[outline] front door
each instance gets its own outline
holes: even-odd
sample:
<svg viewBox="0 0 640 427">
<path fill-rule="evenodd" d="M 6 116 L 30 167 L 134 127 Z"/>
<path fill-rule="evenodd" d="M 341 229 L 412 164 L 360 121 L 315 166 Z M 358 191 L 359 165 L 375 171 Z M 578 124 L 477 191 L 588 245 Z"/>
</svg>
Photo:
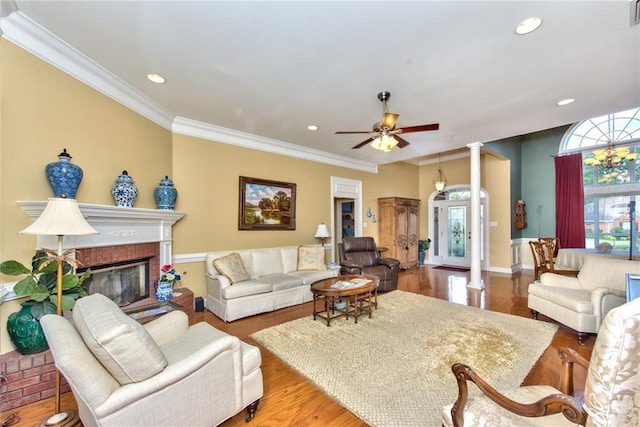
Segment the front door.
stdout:
<svg viewBox="0 0 640 427">
<path fill-rule="evenodd" d="M 470 244 L 471 240 L 470 225 L 470 209 L 471 203 L 465 191 L 453 191 L 449 190 L 447 196 L 458 193 L 459 197 L 451 198 L 436 199 L 432 203 L 431 215 L 433 220 L 432 225 L 432 255 L 434 263 L 462 267 L 470 267 Z M 483 232 L 484 228 L 484 200 L 481 200 L 481 236 L 479 236 L 481 244 L 481 258 L 484 262 L 485 237 Z"/>
</svg>

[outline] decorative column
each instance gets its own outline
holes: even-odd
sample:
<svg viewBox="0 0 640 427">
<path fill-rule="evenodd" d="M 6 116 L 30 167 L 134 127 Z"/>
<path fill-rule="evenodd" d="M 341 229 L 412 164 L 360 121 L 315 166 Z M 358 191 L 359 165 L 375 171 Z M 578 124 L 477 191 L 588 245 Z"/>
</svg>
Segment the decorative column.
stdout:
<svg viewBox="0 0 640 427">
<path fill-rule="evenodd" d="M 485 286 L 481 277 L 481 220 L 480 213 L 481 209 L 480 200 L 481 179 L 480 170 L 480 149 L 483 145 L 480 141 L 466 145 L 470 150 L 470 175 L 471 181 L 470 185 L 471 201 L 471 263 L 470 280 L 466 287 L 477 289 L 484 289 Z"/>
</svg>

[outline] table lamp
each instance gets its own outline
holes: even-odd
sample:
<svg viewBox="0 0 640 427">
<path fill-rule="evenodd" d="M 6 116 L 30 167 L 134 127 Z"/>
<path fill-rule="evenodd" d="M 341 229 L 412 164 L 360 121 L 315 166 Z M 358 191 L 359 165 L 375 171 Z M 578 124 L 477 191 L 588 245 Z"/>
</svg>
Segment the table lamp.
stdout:
<svg viewBox="0 0 640 427">
<path fill-rule="evenodd" d="M 322 239 L 321 240 L 321 245 L 324 246 L 324 240 L 325 238 L 329 238 L 331 236 L 328 228 L 326 224 L 322 223 L 318 225 L 318 226 L 314 237 Z"/>
</svg>

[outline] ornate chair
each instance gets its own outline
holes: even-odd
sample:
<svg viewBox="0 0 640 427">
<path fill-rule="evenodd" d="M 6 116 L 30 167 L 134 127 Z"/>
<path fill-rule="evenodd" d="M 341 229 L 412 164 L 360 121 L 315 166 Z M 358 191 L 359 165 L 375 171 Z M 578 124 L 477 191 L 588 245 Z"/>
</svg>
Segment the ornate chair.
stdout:
<svg viewBox="0 0 640 427">
<path fill-rule="evenodd" d="M 560 390 L 545 385 L 525 386 L 502 393 L 498 392 L 483 380 L 468 365 L 454 364 L 452 370 L 458 383 L 459 392 L 457 400 L 443 409 L 443 426 L 566 426 L 582 425 L 587 426 L 609 427 L 638 425 L 637 403 L 640 399 L 640 354 L 640 300 L 635 300 L 610 311 L 600 330 L 589 362 L 572 349 L 562 347 L 559 351 L 562 362 L 562 373 L 559 384 Z M 587 369 L 583 403 L 573 395 L 573 364 Z M 482 393 L 476 397 L 468 399 L 467 381 L 474 382 Z"/>
<path fill-rule="evenodd" d="M 531 249 L 534 265 L 534 280 L 538 280 L 541 274 L 547 272 L 571 276 L 576 276 L 579 272 L 579 271 L 555 263 L 553 255 L 554 246 L 552 242 L 548 242 L 541 240 L 536 241 L 528 241 Z"/>
<path fill-rule="evenodd" d="M 557 237 L 540 237 L 539 236 L 538 241 L 545 243 L 549 248 L 549 252 L 554 256 L 551 256 L 555 259 L 558 255 L 558 251 L 561 247 L 560 239 Z"/>
<path fill-rule="evenodd" d="M 140 425 L 158 426 L 217 425 L 247 408 L 248 416 L 247 421 L 253 417 L 263 393 L 260 350 L 203 322 L 188 326 L 188 316 L 183 311 L 172 311 L 144 325 L 140 324 L 128 316 L 111 300 L 100 294 L 94 294 L 78 300 L 73 310 L 73 321 L 53 314 L 42 316 L 41 321 L 56 366 L 67 380 L 76 399 L 82 424 L 86 427 L 114 427 Z"/>
<path fill-rule="evenodd" d="M 397 283 L 400 264 L 398 260 L 391 258 L 381 258 L 373 237 L 344 237 L 342 243 L 338 245 L 341 269 L 340 274 L 361 274 L 378 276 L 380 280 L 378 291 L 383 292 L 397 289 Z"/>
</svg>

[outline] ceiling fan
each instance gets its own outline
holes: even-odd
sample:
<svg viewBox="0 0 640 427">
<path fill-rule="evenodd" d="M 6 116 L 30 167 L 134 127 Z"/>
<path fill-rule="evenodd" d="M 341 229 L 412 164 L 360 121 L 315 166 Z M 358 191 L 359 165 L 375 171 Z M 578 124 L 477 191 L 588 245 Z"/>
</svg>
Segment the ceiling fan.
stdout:
<svg viewBox="0 0 640 427">
<path fill-rule="evenodd" d="M 356 134 L 369 133 L 370 137 L 358 144 L 352 147 L 352 149 L 358 149 L 369 143 L 376 149 L 387 152 L 396 146 L 402 149 L 410 144 L 398 134 L 414 132 L 432 131 L 440 129 L 438 123 L 396 128 L 396 126 L 399 114 L 391 113 L 388 112 L 387 101 L 390 97 L 390 92 L 382 91 L 377 96 L 383 105 L 383 115 L 381 121 L 374 124 L 371 131 L 339 131 L 334 134 Z"/>
</svg>

